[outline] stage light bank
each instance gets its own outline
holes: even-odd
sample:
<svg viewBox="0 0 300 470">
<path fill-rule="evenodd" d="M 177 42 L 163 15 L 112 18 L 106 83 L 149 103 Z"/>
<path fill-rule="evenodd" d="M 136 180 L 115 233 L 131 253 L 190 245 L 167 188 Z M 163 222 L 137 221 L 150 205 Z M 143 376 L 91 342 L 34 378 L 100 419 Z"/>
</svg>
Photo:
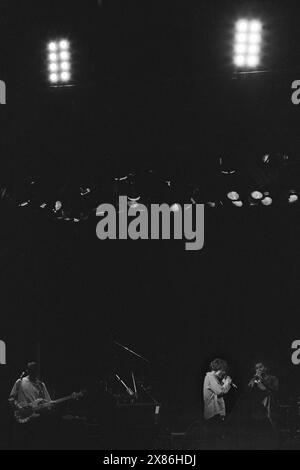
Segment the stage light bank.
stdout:
<svg viewBox="0 0 300 470">
<path fill-rule="evenodd" d="M 241 19 L 236 22 L 235 29 L 234 52 L 233 62 L 236 67 L 246 69 L 255 69 L 260 65 L 262 44 L 262 36 L 263 26 L 261 20 L 255 20 Z"/>
<path fill-rule="evenodd" d="M 48 78 L 49 82 L 53 85 L 65 85 L 69 83 L 71 79 L 71 49 L 70 42 L 65 39 L 54 41 L 48 43 L 47 51 L 48 57 Z"/>
</svg>

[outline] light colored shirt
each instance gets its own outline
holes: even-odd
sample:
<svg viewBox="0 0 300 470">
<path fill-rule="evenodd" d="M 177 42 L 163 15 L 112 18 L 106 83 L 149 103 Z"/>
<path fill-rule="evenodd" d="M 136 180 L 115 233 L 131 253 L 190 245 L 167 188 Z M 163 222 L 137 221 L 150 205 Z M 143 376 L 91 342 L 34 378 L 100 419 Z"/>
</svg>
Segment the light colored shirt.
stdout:
<svg viewBox="0 0 300 470">
<path fill-rule="evenodd" d="M 226 394 L 230 389 L 231 385 L 226 382 L 221 384 L 218 379 L 214 371 L 207 373 L 204 380 L 203 390 L 204 404 L 204 419 L 208 420 L 209 419 L 217 415 L 225 416 L 226 412 L 225 407 L 225 403 L 222 395 Z"/>
<path fill-rule="evenodd" d="M 30 381 L 28 376 L 21 379 L 18 379 L 15 383 L 10 394 L 10 400 L 13 400 L 22 405 L 31 403 L 40 398 L 44 399 L 47 401 L 51 401 L 51 399 L 47 389 L 44 383 L 38 380 L 34 383 Z"/>
</svg>

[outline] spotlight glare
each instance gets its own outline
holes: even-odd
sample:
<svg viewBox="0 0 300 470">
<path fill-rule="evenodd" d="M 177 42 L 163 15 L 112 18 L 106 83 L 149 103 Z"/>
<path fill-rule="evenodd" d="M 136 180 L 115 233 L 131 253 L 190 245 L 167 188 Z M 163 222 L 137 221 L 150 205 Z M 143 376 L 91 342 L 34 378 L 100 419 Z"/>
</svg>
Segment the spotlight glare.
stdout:
<svg viewBox="0 0 300 470">
<path fill-rule="evenodd" d="M 53 83 L 57 83 L 59 78 L 58 76 L 59 75 L 55 73 L 51 73 L 49 79 L 50 77 L 50 81 Z"/>
<path fill-rule="evenodd" d="M 298 201 L 298 199 L 299 199 L 297 194 L 293 193 L 289 195 L 288 201 L 291 205 L 292 204 Z"/>
<path fill-rule="evenodd" d="M 239 20 L 236 24 L 236 30 L 240 33 L 245 33 L 248 29 L 248 21 L 246 20 Z"/>
<path fill-rule="evenodd" d="M 58 41 L 53 41 L 48 43 L 48 79 L 51 83 L 56 84 L 65 85 L 71 78 L 71 67 L 72 69 L 71 58 L 70 43 L 67 39 L 62 39 Z"/>
<path fill-rule="evenodd" d="M 256 55 L 252 55 L 254 56 L 248 56 L 247 60 L 246 61 L 248 67 L 255 67 L 259 65 L 259 57 Z"/>
<path fill-rule="evenodd" d="M 254 45 L 256 45 L 260 43 L 261 41 L 261 35 L 256 33 L 254 33 L 249 35 L 248 40 L 249 44 Z"/>
<path fill-rule="evenodd" d="M 50 62 L 49 68 L 50 72 L 57 72 L 58 70 L 58 64 L 54 62 L 52 62 L 51 64 Z"/>
<path fill-rule="evenodd" d="M 259 200 L 263 198 L 263 194 L 259 191 L 254 191 L 251 193 L 251 197 L 255 200 Z"/>
<path fill-rule="evenodd" d="M 62 202 L 60 201 L 56 201 L 55 206 L 55 211 L 59 211 L 62 207 Z"/>
<path fill-rule="evenodd" d="M 69 41 L 65 40 L 61 40 L 59 43 L 59 45 L 60 49 L 64 49 L 64 50 L 69 48 Z"/>
<path fill-rule="evenodd" d="M 61 60 L 65 61 L 69 60 L 70 56 L 69 52 L 67 51 L 61 51 L 59 55 Z"/>
<path fill-rule="evenodd" d="M 237 55 L 234 60 L 235 65 L 239 67 L 242 67 L 246 65 L 246 59 L 244 55 Z"/>
<path fill-rule="evenodd" d="M 57 44 L 54 42 L 50 42 L 48 45 L 48 50 L 52 52 L 55 52 L 57 49 Z"/>
<path fill-rule="evenodd" d="M 236 207 L 240 208 L 243 207 L 243 202 L 241 201 L 232 201 L 232 204 Z"/>
<path fill-rule="evenodd" d="M 250 46 L 249 44 L 248 50 L 248 54 L 253 55 L 259 55 L 259 46 L 256 44 L 251 44 Z"/>
<path fill-rule="evenodd" d="M 243 43 L 247 43 L 247 36 L 248 38 L 247 34 L 243 33 L 237 33 L 236 36 L 236 43 L 240 43 L 239 44 Z"/>
<path fill-rule="evenodd" d="M 71 77 L 69 72 L 65 71 L 66 72 L 62 72 L 60 77 L 63 82 L 69 81 Z"/>
<path fill-rule="evenodd" d="M 252 20 L 254 21 L 251 21 L 250 25 L 250 29 L 251 33 L 260 33 L 262 29 L 262 24 L 261 22 L 257 20 Z"/>
<path fill-rule="evenodd" d="M 262 25 L 260 21 L 256 20 L 249 21 L 249 20 L 244 19 L 240 20 L 236 23 L 236 29 L 234 51 L 234 59 L 233 61 L 236 67 L 244 67 L 255 68 L 259 65 L 260 61 L 261 46 L 262 36 Z"/>
<path fill-rule="evenodd" d="M 51 52 L 49 55 L 49 61 L 54 62 L 56 62 L 58 58 L 56 53 L 55 52 Z"/>
<path fill-rule="evenodd" d="M 70 69 L 70 63 L 68 62 L 62 62 L 60 66 L 61 70 L 65 71 L 69 71 Z"/>
<path fill-rule="evenodd" d="M 239 43 L 235 45 L 235 52 L 237 55 L 244 54 L 247 52 L 247 45 L 245 44 Z"/>
<path fill-rule="evenodd" d="M 227 196 L 231 201 L 238 201 L 240 196 L 239 195 L 236 191 L 232 191 L 228 193 Z"/>
<path fill-rule="evenodd" d="M 264 206 L 268 206 L 272 205 L 273 201 L 271 197 L 269 196 L 267 196 L 261 201 Z"/>
</svg>

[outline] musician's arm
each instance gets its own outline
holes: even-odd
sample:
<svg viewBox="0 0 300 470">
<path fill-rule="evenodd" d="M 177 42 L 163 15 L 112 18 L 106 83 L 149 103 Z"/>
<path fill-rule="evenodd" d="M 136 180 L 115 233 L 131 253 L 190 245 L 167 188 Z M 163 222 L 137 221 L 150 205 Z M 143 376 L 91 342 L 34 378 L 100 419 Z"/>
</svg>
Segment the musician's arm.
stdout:
<svg viewBox="0 0 300 470">
<path fill-rule="evenodd" d="M 18 401 L 18 393 L 21 381 L 20 380 L 20 379 L 16 381 L 10 393 L 8 400 L 9 405 L 14 408 L 19 408 L 20 406 L 20 405 Z"/>
<path fill-rule="evenodd" d="M 222 385 L 218 382 L 216 378 L 212 377 L 211 376 L 209 382 L 207 385 L 208 388 L 220 398 L 226 394 L 230 390 L 231 386 L 230 387 L 230 382 L 227 381 Z"/>
<path fill-rule="evenodd" d="M 42 383 L 44 398 L 48 403 L 49 401 L 50 403 L 51 399 L 50 395 L 47 389 L 45 384 L 43 383 Z"/>
</svg>

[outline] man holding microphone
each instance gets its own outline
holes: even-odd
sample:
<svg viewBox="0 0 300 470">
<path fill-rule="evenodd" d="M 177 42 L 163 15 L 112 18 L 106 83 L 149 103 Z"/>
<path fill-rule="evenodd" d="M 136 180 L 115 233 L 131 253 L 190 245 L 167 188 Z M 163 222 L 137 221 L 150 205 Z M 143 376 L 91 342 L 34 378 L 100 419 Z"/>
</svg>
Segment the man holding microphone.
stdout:
<svg viewBox="0 0 300 470">
<path fill-rule="evenodd" d="M 217 446 L 217 441 L 224 438 L 223 429 L 226 412 L 224 397 L 230 390 L 233 385 L 232 380 L 227 374 L 228 366 L 226 361 L 222 359 L 216 358 L 210 364 L 211 371 L 206 373 L 203 387 L 204 409 L 204 419 L 205 419 L 210 440 L 214 442 L 214 446 Z"/>
</svg>

